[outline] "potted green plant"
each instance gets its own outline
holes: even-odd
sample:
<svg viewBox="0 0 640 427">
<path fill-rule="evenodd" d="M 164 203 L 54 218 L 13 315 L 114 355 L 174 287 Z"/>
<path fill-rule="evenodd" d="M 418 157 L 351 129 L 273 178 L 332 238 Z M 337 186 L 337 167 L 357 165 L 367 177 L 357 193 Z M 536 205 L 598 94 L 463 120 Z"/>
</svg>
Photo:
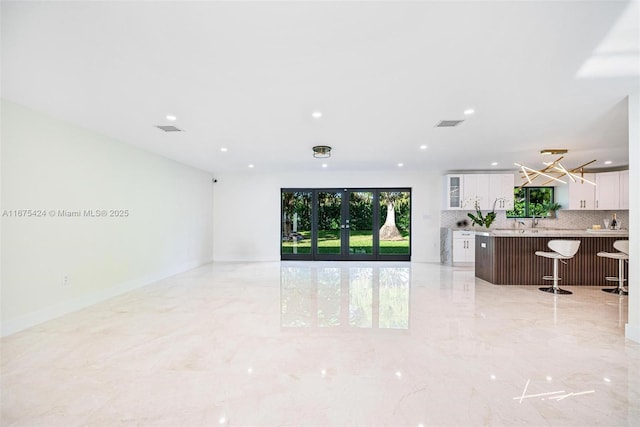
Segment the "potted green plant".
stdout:
<svg viewBox="0 0 640 427">
<path fill-rule="evenodd" d="M 476 200 L 474 204 L 476 212 L 476 215 L 469 213 L 467 215 L 471 220 L 473 225 L 483 226 L 490 229 L 490 226 L 496 218 L 495 208 L 496 202 L 494 202 L 492 211 L 487 213 L 485 217 L 481 212 L 478 200 Z"/>
<path fill-rule="evenodd" d="M 547 217 L 550 218 L 557 218 L 557 210 L 558 210 L 563 206 L 555 202 L 551 202 L 551 201 L 543 204 L 543 208 L 547 213 Z"/>
</svg>

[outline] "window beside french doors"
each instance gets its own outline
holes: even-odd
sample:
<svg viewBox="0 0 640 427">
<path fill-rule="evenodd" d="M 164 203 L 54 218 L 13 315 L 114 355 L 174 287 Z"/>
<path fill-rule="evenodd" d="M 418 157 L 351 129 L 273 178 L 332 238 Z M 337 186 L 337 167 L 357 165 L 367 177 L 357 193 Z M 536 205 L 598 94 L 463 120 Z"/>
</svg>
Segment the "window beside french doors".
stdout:
<svg viewBox="0 0 640 427">
<path fill-rule="evenodd" d="M 375 189 L 281 189 L 281 260 L 388 260 L 409 261 L 411 253 L 411 190 L 406 188 L 379 188 Z"/>
</svg>

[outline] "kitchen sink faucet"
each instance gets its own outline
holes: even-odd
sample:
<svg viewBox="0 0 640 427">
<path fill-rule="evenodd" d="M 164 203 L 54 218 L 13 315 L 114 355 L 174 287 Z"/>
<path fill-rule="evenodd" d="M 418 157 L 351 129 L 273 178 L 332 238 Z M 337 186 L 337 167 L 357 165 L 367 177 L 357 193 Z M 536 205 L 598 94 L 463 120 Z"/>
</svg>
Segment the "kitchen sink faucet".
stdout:
<svg viewBox="0 0 640 427">
<path fill-rule="evenodd" d="M 535 214 L 532 218 L 531 224 L 531 228 L 535 228 L 538 224 L 539 219 L 535 217 Z"/>
</svg>

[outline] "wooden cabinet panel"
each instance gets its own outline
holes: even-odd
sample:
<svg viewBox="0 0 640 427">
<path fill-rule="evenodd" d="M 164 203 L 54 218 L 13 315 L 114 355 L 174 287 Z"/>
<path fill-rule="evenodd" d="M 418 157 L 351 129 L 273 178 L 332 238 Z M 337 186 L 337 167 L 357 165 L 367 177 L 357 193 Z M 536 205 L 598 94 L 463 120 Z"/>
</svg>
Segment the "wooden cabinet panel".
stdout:
<svg viewBox="0 0 640 427">
<path fill-rule="evenodd" d="M 550 251 L 547 245 L 550 240 L 558 239 L 558 237 L 499 237 L 478 235 L 476 243 L 476 259 L 475 272 L 476 276 L 491 283 L 501 285 L 543 285 L 548 286 L 549 282 L 542 279 L 543 275 L 550 275 L 554 264 L 551 259 L 534 255 L 536 251 Z M 572 259 L 567 260 L 567 264 L 561 264 L 559 273 L 562 280 L 562 285 L 569 286 L 578 285 L 601 286 L 614 286 L 604 278 L 610 276 L 617 276 L 617 260 L 596 256 L 599 251 L 614 252 L 613 243 L 617 240 L 625 240 L 620 237 L 601 237 L 563 237 L 564 240 L 581 240 L 580 249 Z M 480 248 L 483 242 L 488 248 Z M 624 277 L 628 277 L 627 271 Z"/>
</svg>

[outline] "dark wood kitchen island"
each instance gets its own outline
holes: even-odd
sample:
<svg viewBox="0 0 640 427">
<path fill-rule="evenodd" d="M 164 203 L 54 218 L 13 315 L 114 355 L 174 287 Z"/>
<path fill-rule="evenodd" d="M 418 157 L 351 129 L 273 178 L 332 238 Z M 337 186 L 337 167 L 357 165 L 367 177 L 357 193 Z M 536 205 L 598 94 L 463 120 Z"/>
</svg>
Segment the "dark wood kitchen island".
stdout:
<svg viewBox="0 0 640 427">
<path fill-rule="evenodd" d="M 580 240 L 581 244 L 577 254 L 565 264 L 560 263 L 559 274 L 562 279 L 561 285 L 568 286 L 577 285 L 613 287 L 613 283 L 606 280 L 605 276 L 618 276 L 618 260 L 597 257 L 599 251 L 614 252 L 613 243 L 617 240 L 628 240 L 628 231 L 606 232 L 591 232 L 579 230 L 529 230 L 497 230 L 493 232 L 476 232 L 475 245 L 475 276 L 493 284 L 502 285 L 549 285 L 542 277 L 552 273 L 552 260 L 535 255 L 535 251 L 551 251 L 546 244 L 551 240 Z M 627 277 L 627 267 L 625 263 L 625 277 Z"/>
</svg>

